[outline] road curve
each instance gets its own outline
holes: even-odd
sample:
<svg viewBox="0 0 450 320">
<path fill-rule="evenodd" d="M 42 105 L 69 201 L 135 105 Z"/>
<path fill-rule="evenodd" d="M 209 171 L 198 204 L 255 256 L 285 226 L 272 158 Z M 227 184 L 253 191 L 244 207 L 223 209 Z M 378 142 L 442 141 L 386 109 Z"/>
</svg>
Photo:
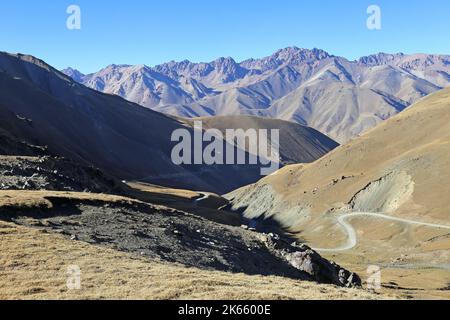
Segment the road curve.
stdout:
<svg viewBox="0 0 450 320">
<path fill-rule="evenodd" d="M 347 242 L 343 245 L 337 248 L 328 249 L 324 248 L 314 248 L 314 250 L 321 252 L 338 252 L 350 250 L 354 248 L 357 244 L 357 235 L 355 230 L 351 224 L 345 220 L 355 217 L 365 216 L 388 220 L 409 224 L 429 227 L 450 230 L 450 226 L 438 224 L 428 223 L 412 220 L 399 218 L 379 213 L 355 212 L 353 213 L 345 214 L 341 216 L 337 219 L 339 225 L 341 225 L 347 234 Z"/>
<path fill-rule="evenodd" d="M 211 196 L 212 198 L 212 193 L 199 192 L 199 197 L 193 200 L 194 203 L 197 204 L 201 202 L 202 201 L 209 199 Z"/>
</svg>

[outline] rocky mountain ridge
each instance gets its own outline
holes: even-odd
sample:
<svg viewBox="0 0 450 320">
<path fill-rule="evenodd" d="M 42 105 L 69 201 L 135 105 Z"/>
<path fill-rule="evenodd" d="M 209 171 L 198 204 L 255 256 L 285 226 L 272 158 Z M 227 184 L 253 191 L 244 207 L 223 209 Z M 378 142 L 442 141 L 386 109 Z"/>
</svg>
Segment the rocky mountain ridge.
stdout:
<svg viewBox="0 0 450 320">
<path fill-rule="evenodd" d="M 194 63 L 187 60 L 179 62 L 173 61 L 153 67 L 144 66 L 112 65 L 88 76 L 69 68 L 63 71 L 78 81 L 96 90 L 117 95 L 146 107 L 168 114 L 186 117 L 249 115 L 288 120 L 312 127 L 341 143 L 346 142 L 403 110 L 423 97 L 450 85 L 450 55 L 392 54 L 381 53 L 364 57 L 354 61 L 333 55 L 319 49 L 302 49 L 295 47 L 288 47 L 262 59 L 249 59 L 239 63 L 230 57 L 217 59 L 208 63 Z"/>
</svg>

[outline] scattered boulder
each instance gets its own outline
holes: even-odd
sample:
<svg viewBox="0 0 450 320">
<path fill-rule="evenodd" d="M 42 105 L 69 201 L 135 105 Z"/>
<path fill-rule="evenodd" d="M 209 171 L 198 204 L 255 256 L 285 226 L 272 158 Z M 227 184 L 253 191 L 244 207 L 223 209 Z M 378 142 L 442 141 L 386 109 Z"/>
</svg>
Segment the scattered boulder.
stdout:
<svg viewBox="0 0 450 320">
<path fill-rule="evenodd" d="M 291 266 L 312 276 L 314 280 L 320 283 L 328 283 L 344 287 L 361 287 L 361 279 L 358 275 L 347 270 L 335 263 L 329 261 L 321 256 L 315 251 L 303 244 L 298 244 L 297 242 L 291 243 L 288 242 L 278 235 L 270 233 L 263 236 L 263 240 L 271 252 L 287 261 Z"/>
</svg>

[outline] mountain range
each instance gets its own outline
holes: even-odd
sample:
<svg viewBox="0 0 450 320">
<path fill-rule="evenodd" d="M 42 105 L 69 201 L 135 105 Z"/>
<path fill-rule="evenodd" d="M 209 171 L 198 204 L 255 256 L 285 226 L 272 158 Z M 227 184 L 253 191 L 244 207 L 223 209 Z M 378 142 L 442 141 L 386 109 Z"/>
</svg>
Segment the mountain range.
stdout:
<svg viewBox="0 0 450 320">
<path fill-rule="evenodd" d="M 231 58 L 221 58 L 208 63 L 194 63 L 187 60 L 179 62 L 174 61 L 151 67 L 144 65 L 111 65 L 97 72 L 85 75 L 71 67 L 62 71 L 78 82 L 99 91 L 117 95 L 148 108 L 167 114 L 185 117 L 202 117 L 222 115 L 249 115 L 286 120 L 309 126 L 327 135 L 340 143 L 344 143 L 400 112 L 423 97 L 450 85 L 450 55 L 415 54 L 411 55 L 379 53 L 351 61 L 319 49 L 302 49 L 295 47 L 288 47 L 262 59 L 249 59 L 239 63 Z"/>
<path fill-rule="evenodd" d="M 71 69 L 61 72 L 39 59 L 29 55 L 0 53 L 0 226 L 7 259 L 4 268 L 11 276 L 3 281 L 7 296 L 45 297 L 53 289 L 60 298 L 66 286 L 65 278 L 58 287 L 48 281 L 48 270 L 58 272 L 71 261 L 75 245 L 81 245 L 79 253 L 91 266 L 106 265 L 115 271 L 98 282 L 112 281 L 125 290 L 136 291 L 134 287 L 119 280 L 117 252 L 132 254 L 126 264 L 126 275 L 138 256 L 144 261 L 164 261 L 161 270 L 169 270 L 175 263 L 190 267 L 182 292 L 211 292 L 217 283 L 192 289 L 192 270 L 199 270 L 199 279 L 217 277 L 217 271 L 228 271 L 222 284 L 236 293 L 259 278 L 271 287 L 282 280 L 263 278 L 271 274 L 352 287 L 363 284 L 358 274 L 367 276 L 367 289 L 372 275 L 382 270 L 382 291 L 397 290 L 407 297 L 448 297 L 450 246 L 449 219 L 450 139 L 450 88 L 439 90 L 448 84 L 449 56 L 427 55 L 379 54 L 352 61 L 331 55 L 322 50 L 287 48 L 270 57 L 237 62 L 230 58 L 222 58 L 210 63 L 172 62 L 151 68 L 146 66 L 109 66 L 96 77 Z M 182 129 L 193 135 L 199 120 L 203 130 L 214 129 L 223 144 L 236 144 L 235 139 L 220 138 L 227 129 L 280 129 L 280 163 L 283 168 L 260 180 L 260 165 L 175 165 L 171 158 L 173 131 Z M 38 275 L 35 263 L 45 257 L 44 261 L 56 261 L 55 265 L 42 264 L 44 279 L 37 288 L 29 288 Z M 286 298 L 286 288 L 292 287 L 298 299 L 299 288 L 296 283 L 281 282 L 280 293 L 271 298 Z M 246 283 L 234 287 L 237 272 L 252 275 Z M 149 283 L 173 284 L 172 274 L 159 280 L 151 278 Z M 248 158 L 254 150 L 249 143 L 240 146 Z M 89 251 L 94 247 L 114 254 L 114 258 L 107 258 L 99 251 Z M 171 297 L 178 298 L 180 290 L 169 287 Z M 136 278 L 142 286 L 142 271 L 139 267 Z M 342 145 L 320 132 L 317 128 L 341 141 Z M 128 92 L 142 100 L 137 103 L 127 96 Z M 17 273 L 17 264 L 8 261 L 17 261 L 25 272 Z M 106 284 L 112 294 L 120 288 Z M 255 297 L 256 284 L 248 295 Z M 313 288 L 323 297 L 323 289 Z"/>
<path fill-rule="evenodd" d="M 0 141 L 6 141 L 1 148 L 5 154 L 17 153 L 19 148 L 27 155 L 40 154 L 43 146 L 51 154 L 69 158 L 79 163 L 99 168 L 118 178 L 129 181 L 143 181 L 167 186 L 223 193 L 256 181 L 261 178 L 260 165 L 177 165 L 172 162 L 171 153 L 176 143 L 171 141 L 172 133 L 178 129 L 187 129 L 193 136 L 194 126 L 182 119 L 162 114 L 128 101 L 118 96 L 98 92 L 78 83 L 41 60 L 29 55 L 0 53 Z M 260 123 L 257 128 L 280 128 L 282 136 L 296 132 L 297 138 L 291 141 L 289 147 L 299 151 L 285 155 L 289 148 L 282 148 L 281 158 L 286 159 L 286 163 L 311 162 L 335 148 L 338 144 L 315 130 L 292 123 L 285 125 L 283 121 L 253 118 L 253 124 Z"/>
</svg>

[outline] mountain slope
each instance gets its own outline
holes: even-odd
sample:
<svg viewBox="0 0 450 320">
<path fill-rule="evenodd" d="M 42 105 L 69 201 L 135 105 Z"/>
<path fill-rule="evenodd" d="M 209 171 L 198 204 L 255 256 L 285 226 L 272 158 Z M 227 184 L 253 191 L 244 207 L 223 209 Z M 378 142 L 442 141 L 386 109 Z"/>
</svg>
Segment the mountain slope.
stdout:
<svg viewBox="0 0 450 320">
<path fill-rule="evenodd" d="M 70 77 L 77 82 L 82 82 L 85 76 L 84 74 L 77 70 L 69 67 L 60 71 Z"/>
<path fill-rule="evenodd" d="M 340 142 L 346 142 L 394 115 L 424 96 L 450 85 L 450 56 L 418 54 L 412 55 L 380 53 L 353 61 L 332 55 L 320 49 L 311 50 L 290 47 L 278 51 L 272 55 L 261 59 L 251 59 L 238 63 L 231 58 L 221 58 L 209 63 L 171 62 L 150 68 L 145 66 L 110 66 L 94 74 L 83 76 L 79 81 L 94 89 L 119 95 L 131 101 L 164 113 L 186 117 L 200 117 L 220 115 L 249 115 L 287 120 L 310 126 Z M 69 68 L 66 74 L 80 79 L 80 73 Z"/>
<path fill-rule="evenodd" d="M 249 116 L 215 116 L 217 117 L 195 118 L 191 121 L 201 120 L 205 129 L 219 129 L 225 137 L 227 129 L 242 129 L 246 131 L 250 129 L 261 130 L 259 129 L 268 130 L 269 135 L 272 129 L 279 129 L 279 139 L 280 145 L 279 152 L 281 163 L 284 165 L 296 163 L 310 163 L 321 157 L 338 146 L 336 142 L 317 131 L 311 128 L 300 125 L 296 123 L 281 120 L 255 117 Z M 249 153 L 249 145 L 245 150 Z M 233 143 L 231 140 L 227 142 Z"/>
<path fill-rule="evenodd" d="M 257 179 L 260 173 L 258 167 L 211 166 L 207 168 L 200 166 L 181 167 L 171 162 L 171 135 L 174 130 L 187 127 L 179 121 L 126 101 L 116 96 L 103 94 L 76 83 L 71 79 L 34 57 L 1 53 L 0 58 L 0 128 L 9 134 L 11 138 L 34 145 L 47 146 L 50 153 L 61 155 L 82 163 L 96 166 L 122 179 L 139 180 L 179 187 L 222 192 Z"/>
<path fill-rule="evenodd" d="M 40 60 L 30 56 L 0 53 L 0 138 L 3 133 L 8 140 L 25 142 L 30 145 L 47 146 L 50 153 L 63 156 L 85 164 L 93 165 L 121 179 L 144 181 L 165 186 L 223 193 L 256 181 L 261 177 L 260 165 L 175 165 L 171 159 L 172 148 L 178 143 L 171 141 L 172 133 L 178 129 L 187 129 L 193 137 L 194 128 L 186 121 L 161 114 L 127 101 L 115 95 L 104 94 L 79 84 Z M 334 142 L 314 131 L 315 141 L 312 140 L 310 128 L 289 132 L 296 135 L 293 139 L 303 140 L 310 139 L 309 144 L 295 145 L 305 150 L 293 150 L 289 152 L 306 152 L 309 156 L 304 160 L 313 161 L 336 146 Z M 146 67 L 139 67 L 142 76 L 156 73 Z M 116 65 L 117 78 L 122 75 L 122 67 Z M 78 71 L 72 70 L 72 74 L 82 76 Z M 282 121 L 272 123 L 282 126 Z"/>
<path fill-rule="evenodd" d="M 255 184 L 238 190 L 228 195 L 237 210 L 244 210 L 244 215 L 249 218 L 270 218 L 276 220 L 308 240 L 315 246 L 322 248 L 339 248 L 353 236 L 345 232 L 349 225 L 339 221 L 349 212 L 375 213 L 379 216 L 347 217 L 358 232 L 354 235 L 357 239 L 356 248 L 347 250 L 340 256 L 343 260 L 347 254 L 359 254 L 358 258 L 352 258 L 353 262 L 362 259 L 368 263 L 387 261 L 394 258 L 412 265 L 419 263 L 436 266 L 447 262 L 450 243 L 448 229 L 423 225 L 430 224 L 450 227 L 450 200 L 447 196 L 450 192 L 450 160 L 448 156 L 450 152 L 450 89 L 445 89 L 422 100 L 399 115 L 379 125 L 362 136 L 336 149 L 327 155 L 311 164 L 289 166 Z M 386 223 L 389 217 L 400 218 L 395 222 Z M 418 222 L 412 224 L 405 220 Z"/>
</svg>

